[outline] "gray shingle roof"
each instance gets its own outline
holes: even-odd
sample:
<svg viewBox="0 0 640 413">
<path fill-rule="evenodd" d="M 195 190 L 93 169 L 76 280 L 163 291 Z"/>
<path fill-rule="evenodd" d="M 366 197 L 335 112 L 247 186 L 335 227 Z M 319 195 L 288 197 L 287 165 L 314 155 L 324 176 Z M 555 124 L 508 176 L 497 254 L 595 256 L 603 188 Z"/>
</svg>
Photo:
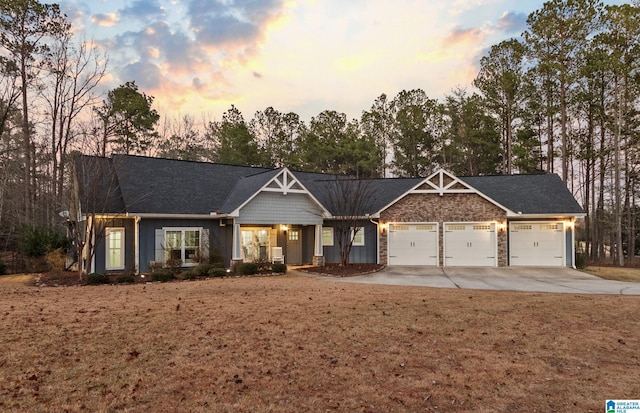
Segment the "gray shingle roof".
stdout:
<svg viewBox="0 0 640 413">
<path fill-rule="evenodd" d="M 84 193 L 82 207 L 85 212 L 181 214 L 192 214 L 229 213 L 235 210 L 280 172 L 282 168 L 275 169 L 240 166 L 123 155 L 115 155 L 111 158 L 81 156 L 76 159 L 76 168 L 81 189 Z M 517 175 L 470 177 L 458 177 L 464 182 L 513 212 L 527 214 L 579 214 L 584 212 L 560 178 L 554 174 L 540 175 Z M 391 178 L 360 181 L 363 189 L 371 198 L 366 207 L 365 214 L 375 214 L 421 182 L 424 178 Z M 331 201 L 332 195 L 336 193 L 336 176 L 324 174 L 292 171 L 293 175 L 335 216 L 346 214 L 344 208 Z M 354 188 L 358 185 L 356 180 L 347 180 Z M 90 184 L 97 178 L 99 185 Z"/>
<path fill-rule="evenodd" d="M 492 176 L 462 177 L 458 178 L 515 213 L 530 214 L 580 214 L 584 212 L 560 177 L 556 174 L 542 174 L 540 175 L 514 175 Z"/>
</svg>

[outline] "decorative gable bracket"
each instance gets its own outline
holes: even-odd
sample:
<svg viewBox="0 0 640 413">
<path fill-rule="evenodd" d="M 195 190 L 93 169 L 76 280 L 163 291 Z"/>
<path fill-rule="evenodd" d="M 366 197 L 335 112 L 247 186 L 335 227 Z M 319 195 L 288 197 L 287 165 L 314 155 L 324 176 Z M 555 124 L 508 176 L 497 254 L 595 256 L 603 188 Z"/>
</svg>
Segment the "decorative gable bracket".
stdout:
<svg viewBox="0 0 640 413">
<path fill-rule="evenodd" d="M 308 193 L 302 186 L 296 178 L 286 169 L 284 170 L 270 181 L 262 190 L 266 192 L 274 192 L 281 193 L 286 196 L 289 193 Z"/>
<path fill-rule="evenodd" d="M 443 197 L 444 194 L 459 193 L 476 193 L 478 192 L 448 172 L 442 169 L 440 169 L 424 180 L 422 183 L 408 193 L 415 194 L 431 194 L 436 193 Z"/>
</svg>

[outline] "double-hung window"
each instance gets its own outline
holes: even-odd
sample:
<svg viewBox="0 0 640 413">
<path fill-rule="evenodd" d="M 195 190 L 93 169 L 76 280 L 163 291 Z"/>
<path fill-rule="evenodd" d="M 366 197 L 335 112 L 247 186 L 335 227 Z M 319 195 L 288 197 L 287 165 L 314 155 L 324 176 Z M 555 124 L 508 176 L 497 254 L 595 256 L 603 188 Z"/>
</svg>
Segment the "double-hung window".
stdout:
<svg viewBox="0 0 640 413">
<path fill-rule="evenodd" d="M 353 227 L 352 230 L 352 246 L 365 246 L 364 229 L 363 227 Z"/>
<path fill-rule="evenodd" d="M 201 243 L 200 240 L 201 228 L 165 228 L 165 261 L 172 260 L 181 260 L 183 265 L 196 264 L 199 256 Z"/>
<path fill-rule="evenodd" d="M 323 227 L 322 230 L 322 242 L 323 246 L 333 246 L 334 244 L 334 231 L 333 227 Z"/>
</svg>

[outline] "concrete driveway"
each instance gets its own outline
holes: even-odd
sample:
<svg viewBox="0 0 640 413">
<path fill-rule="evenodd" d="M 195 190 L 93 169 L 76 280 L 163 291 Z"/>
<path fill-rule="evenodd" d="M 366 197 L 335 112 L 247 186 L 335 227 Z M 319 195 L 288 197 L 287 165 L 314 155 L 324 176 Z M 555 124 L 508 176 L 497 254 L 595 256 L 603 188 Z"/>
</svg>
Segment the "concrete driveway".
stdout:
<svg viewBox="0 0 640 413">
<path fill-rule="evenodd" d="M 450 288 L 515 291 L 590 294 L 640 295 L 640 283 L 613 281 L 607 280 L 569 268 L 525 267 L 484 268 L 474 267 L 424 267 L 394 266 L 372 274 L 343 278 L 331 278 L 338 282 L 432 287 L 437 288 Z"/>
</svg>

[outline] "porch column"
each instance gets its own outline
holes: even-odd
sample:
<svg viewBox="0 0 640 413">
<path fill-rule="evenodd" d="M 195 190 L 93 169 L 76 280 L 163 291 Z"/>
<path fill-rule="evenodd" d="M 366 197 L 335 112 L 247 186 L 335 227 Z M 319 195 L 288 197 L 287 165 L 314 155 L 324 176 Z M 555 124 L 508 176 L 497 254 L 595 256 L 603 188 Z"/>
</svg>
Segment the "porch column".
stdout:
<svg viewBox="0 0 640 413">
<path fill-rule="evenodd" d="M 242 263 L 241 248 L 241 240 L 240 233 L 241 235 L 240 225 L 234 219 L 232 239 L 233 237 L 232 250 L 232 260 L 231 265 L 232 267 L 237 263 Z"/>
<path fill-rule="evenodd" d="M 315 235 L 314 250 L 313 265 L 320 266 L 324 266 L 325 263 L 323 255 L 322 234 L 322 225 L 320 224 L 315 226 Z"/>
</svg>

